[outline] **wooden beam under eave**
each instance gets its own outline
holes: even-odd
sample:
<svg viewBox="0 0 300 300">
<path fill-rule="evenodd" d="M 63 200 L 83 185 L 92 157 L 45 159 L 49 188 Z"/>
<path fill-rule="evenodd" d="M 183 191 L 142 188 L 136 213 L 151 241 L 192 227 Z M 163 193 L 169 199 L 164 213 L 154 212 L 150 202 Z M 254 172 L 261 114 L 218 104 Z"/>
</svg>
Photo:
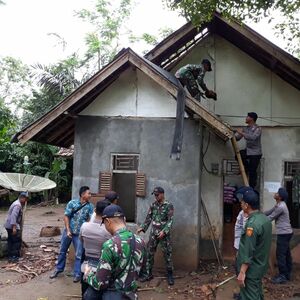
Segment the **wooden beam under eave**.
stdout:
<svg viewBox="0 0 300 300">
<path fill-rule="evenodd" d="M 179 29 L 173 33 L 170 37 L 165 39 L 163 42 L 158 44 L 155 48 L 145 55 L 146 58 L 151 61 L 154 62 L 161 56 L 163 56 L 164 52 L 169 50 L 173 45 L 182 39 L 187 35 L 192 32 L 196 32 L 198 30 L 191 24 L 193 23 L 188 23 L 184 25 Z"/>
<path fill-rule="evenodd" d="M 67 131 L 72 128 L 73 128 L 75 124 L 74 125 L 74 120 L 69 118 L 69 119 L 66 124 L 62 124 L 64 125 L 60 127 L 61 128 L 55 130 L 55 133 L 51 134 L 49 134 L 49 138 L 46 139 L 50 142 L 50 144 L 54 141 L 61 135 L 63 134 L 63 132 Z"/>
<path fill-rule="evenodd" d="M 217 14 L 214 16 L 219 23 L 216 28 L 217 28 L 217 33 L 221 34 L 226 25 L 232 30 L 236 31 L 249 41 L 253 43 L 266 52 L 270 55 L 274 57 L 285 65 L 291 70 L 300 74 L 300 65 L 293 56 L 287 53 L 281 49 L 277 46 L 273 44 L 265 38 L 247 26 L 245 24 L 241 25 L 234 21 L 229 21 Z"/>
<path fill-rule="evenodd" d="M 197 101 L 191 97 L 187 95 L 186 98 L 186 106 L 190 109 L 206 122 L 209 126 L 218 131 L 219 135 L 223 140 L 227 140 L 233 138 L 233 133 L 232 129 L 207 110 Z M 129 61 L 136 66 L 136 67 L 149 76 L 158 84 L 167 90 L 171 94 L 176 98 L 177 96 L 177 92 L 178 88 L 163 76 L 155 71 L 140 58 L 133 54 L 129 56 Z"/>
<path fill-rule="evenodd" d="M 90 91 L 97 87 L 98 83 L 99 84 L 107 78 L 114 72 L 118 70 L 123 65 L 128 61 L 128 51 L 127 51 L 115 61 L 106 67 L 76 90 L 69 96 L 58 105 L 40 119 L 24 130 L 17 138 L 19 142 L 23 144 L 28 141 L 49 124 L 66 111 L 79 100 Z"/>
<path fill-rule="evenodd" d="M 64 145 L 68 143 L 67 142 L 71 139 L 74 138 L 74 127 L 73 129 L 69 131 L 69 132 L 64 135 L 63 135 L 54 141 L 53 141 L 54 143 L 52 144 L 59 145 L 61 144 L 61 142 L 65 141 L 65 143 L 63 143 Z"/>
</svg>

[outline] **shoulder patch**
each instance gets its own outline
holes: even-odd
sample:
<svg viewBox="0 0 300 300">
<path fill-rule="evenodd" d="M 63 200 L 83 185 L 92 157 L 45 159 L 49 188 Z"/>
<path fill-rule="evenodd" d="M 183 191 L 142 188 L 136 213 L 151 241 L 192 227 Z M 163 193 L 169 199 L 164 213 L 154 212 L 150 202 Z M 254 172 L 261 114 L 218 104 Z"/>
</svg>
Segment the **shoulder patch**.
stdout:
<svg viewBox="0 0 300 300">
<path fill-rule="evenodd" d="M 246 232 L 247 236 L 250 237 L 253 235 L 253 228 L 251 227 L 247 227 Z"/>
</svg>

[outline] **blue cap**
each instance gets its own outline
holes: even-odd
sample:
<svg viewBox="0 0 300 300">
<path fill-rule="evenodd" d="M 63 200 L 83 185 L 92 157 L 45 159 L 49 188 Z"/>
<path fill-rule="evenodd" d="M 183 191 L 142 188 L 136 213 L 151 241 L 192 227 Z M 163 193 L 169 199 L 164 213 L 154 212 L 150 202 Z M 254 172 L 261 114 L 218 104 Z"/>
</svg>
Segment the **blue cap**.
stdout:
<svg viewBox="0 0 300 300">
<path fill-rule="evenodd" d="M 258 195 L 255 191 L 251 190 L 244 192 L 242 200 L 246 203 L 248 203 L 251 207 L 251 208 L 255 209 L 259 208 L 259 199 Z"/>
<path fill-rule="evenodd" d="M 289 200 L 288 199 L 288 194 L 285 188 L 279 188 L 278 191 L 278 195 L 285 201 Z"/>
<path fill-rule="evenodd" d="M 235 191 L 234 195 L 239 201 L 243 198 L 244 193 L 251 190 L 252 192 L 253 190 L 253 188 L 249 186 L 241 186 L 243 187 L 238 188 L 236 192 Z"/>
<path fill-rule="evenodd" d="M 26 192 L 21 192 L 19 195 L 19 197 L 24 197 L 28 198 L 28 193 Z"/>
<path fill-rule="evenodd" d="M 102 219 L 109 218 L 119 217 L 123 217 L 125 216 L 123 211 L 121 207 L 117 205 L 113 204 L 112 204 L 108 206 L 104 209 L 102 216 Z"/>
<path fill-rule="evenodd" d="M 111 202 L 112 202 L 117 199 L 119 199 L 119 195 L 114 191 L 110 191 L 105 194 L 105 199 L 110 201 Z"/>
</svg>

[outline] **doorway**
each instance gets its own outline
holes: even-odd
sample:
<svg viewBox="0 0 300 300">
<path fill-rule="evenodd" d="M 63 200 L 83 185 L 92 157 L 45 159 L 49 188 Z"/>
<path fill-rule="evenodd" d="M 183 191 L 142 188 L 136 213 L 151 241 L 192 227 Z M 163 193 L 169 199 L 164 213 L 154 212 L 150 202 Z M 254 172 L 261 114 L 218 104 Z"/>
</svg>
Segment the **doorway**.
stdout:
<svg viewBox="0 0 300 300">
<path fill-rule="evenodd" d="M 294 228 L 300 228 L 300 202 L 299 195 L 297 198 L 295 195 L 293 199 L 293 192 L 296 177 L 297 178 L 299 178 L 300 170 L 300 161 L 285 161 L 284 164 L 284 185 L 288 193 L 287 207 L 288 207 L 291 225 Z M 297 184 L 295 185 L 299 185 L 299 183 Z"/>
<path fill-rule="evenodd" d="M 135 220 L 136 195 L 135 194 L 135 185 L 136 175 L 131 173 L 114 173 L 112 178 L 112 182 L 113 190 L 117 192 L 119 195 L 118 205 L 120 205 L 124 211 L 126 218 L 127 222 L 134 222 Z"/>
<path fill-rule="evenodd" d="M 299 216 L 299 207 L 297 206 L 293 203 L 292 195 L 293 181 L 291 180 L 287 180 L 289 181 L 285 181 L 285 187 L 288 193 L 288 198 L 287 205 L 289 212 L 290 219 L 291 225 L 294 228 L 300 228 Z"/>
</svg>

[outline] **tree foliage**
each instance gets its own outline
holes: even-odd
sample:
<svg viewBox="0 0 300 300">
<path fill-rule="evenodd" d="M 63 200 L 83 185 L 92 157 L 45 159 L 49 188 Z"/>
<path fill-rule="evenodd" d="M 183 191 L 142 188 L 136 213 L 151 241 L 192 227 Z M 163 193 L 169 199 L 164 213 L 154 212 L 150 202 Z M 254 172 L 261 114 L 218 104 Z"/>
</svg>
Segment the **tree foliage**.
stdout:
<svg viewBox="0 0 300 300">
<path fill-rule="evenodd" d="M 300 13 L 300 1 L 290 0 L 249 0 L 247 1 L 233 0 L 163 0 L 171 9 L 178 10 L 185 17 L 196 25 L 199 25 L 207 21 L 211 20 L 215 11 L 221 11 L 224 16 L 229 18 L 234 18 L 241 21 L 252 20 L 258 22 L 263 18 L 268 18 L 269 22 L 273 22 L 276 28 L 283 37 L 287 37 L 288 41 L 288 45 L 291 51 L 299 50 L 300 36 L 300 25 L 299 21 Z"/>
<path fill-rule="evenodd" d="M 16 131 L 39 118 L 68 95 L 105 65 L 110 62 L 121 48 L 121 41 L 143 42 L 152 46 L 157 44 L 159 40 L 173 31 L 169 28 L 160 29 L 159 37 L 146 33 L 138 37 L 134 36 L 131 31 L 126 28 L 126 23 L 133 7 L 133 0 L 116 0 L 112 2 L 107 0 L 96 0 L 95 8 L 90 10 L 84 9 L 77 12 L 77 16 L 91 25 L 93 30 L 87 34 L 84 41 L 87 47 L 84 53 L 75 53 L 56 63 L 45 65 L 38 63 L 32 66 L 27 66 L 17 59 L 10 57 L 0 58 L 0 172 L 28 172 L 34 175 L 46 176 L 57 182 L 58 188 L 55 193 L 56 197 L 61 192 L 70 193 L 72 177 L 72 160 L 56 157 L 58 148 L 53 146 L 40 144 L 35 142 L 28 142 L 23 145 L 10 143 L 11 138 Z M 57 33 L 49 33 L 50 37 L 57 39 L 58 45 L 64 49 L 68 43 Z M 24 156 L 29 156 L 30 166 L 24 167 Z M 12 112 L 18 108 L 22 109 L 23 114 Z"/>
<path fill-rule="evenodd" d="M 91 73 L 94 73 L 100 69 L 109 62 L 110 62 L 119 50 L 120 43 L 120 39 L 123 33 L 122 28 L 124 29 L 125 21 L 129 18 L 133 5 L 131 0 L 116 0 L 112 2 L 105 0 L 97 0 L 93 10 L 83 9 L 77 12 L 77 16 L 86 22 L 88 22 L 94 28 L 92 32 L 88 33 L 85 40 L 87 46 L 86 59 L 86 63 L 89 63 L 91 69 Z M 96 70 L 91 67 L 96 66 Z"/>
<path fill-rule="evenodd" d="M 31 97 L 31 87 L 32 83 L 29 76 L 29 67 L 21 62 L 21 61 L 12 57 L 6 56 L 8 57 L 0 57 L 0 99 L 12 107 L 17 108 L 23 103 L 27 101 L 27 99 Z"/>
</svg>

